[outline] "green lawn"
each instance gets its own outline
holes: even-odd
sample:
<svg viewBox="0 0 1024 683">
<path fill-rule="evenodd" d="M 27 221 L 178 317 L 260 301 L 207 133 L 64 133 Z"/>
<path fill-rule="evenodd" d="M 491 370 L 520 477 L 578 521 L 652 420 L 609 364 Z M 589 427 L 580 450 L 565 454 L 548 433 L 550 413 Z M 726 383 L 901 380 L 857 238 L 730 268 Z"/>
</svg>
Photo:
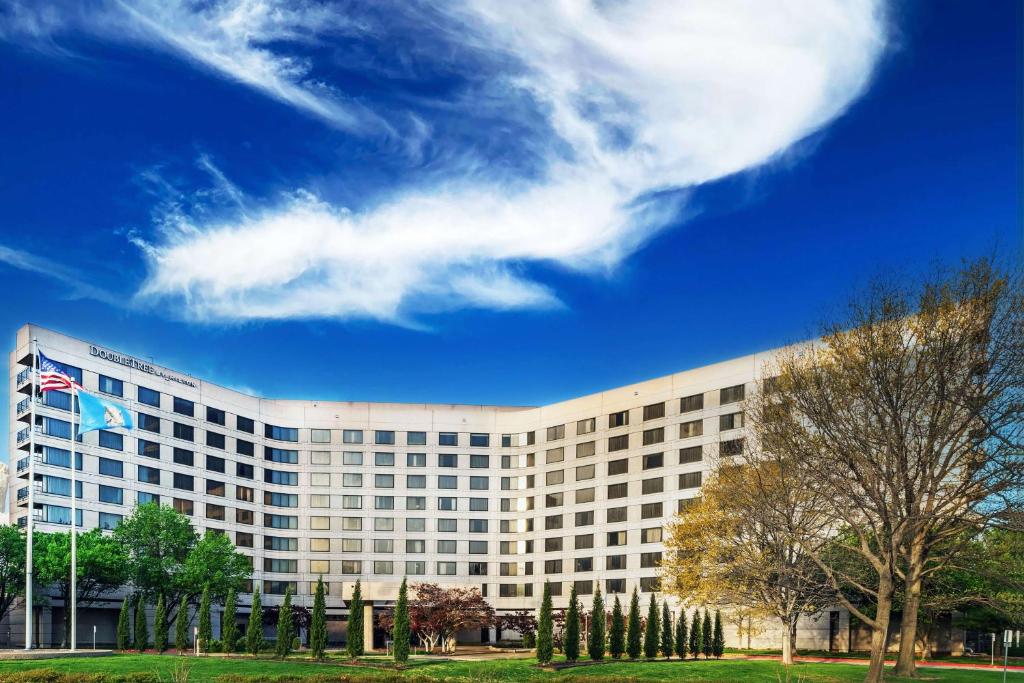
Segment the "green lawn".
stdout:
<svg viewBox="0 0 1024 683">
<path fill-rule="evenodd" d="M 861 681 L 865 672 L 863 666 L 840 664 L 798 664 L 788 672 L 776 662 L 766 661 L 624 662 L 552 672 L 538 670 L 531 660 L 493 660 L 481 662 L 459 662 L 416 660 L 409 669 L 397 675 L 393 672 L 331 663 L 325 665 L 299 659 L 284 662 L 268 659 L 201 657 L 186 658 L 191 665 L 187 682 L 255 683 L 265 681 L 277 683 L 347 681 L 391 681 L 409 679 L 411 683 L 445 682 L 486 683 L 493 681 L 563 681 L 567 683 L 590 681 L 701 681 L 759 683 L 834 683 Z M 89 680 L 101 683 L 128 681 L 174 681 L 173 671 L 183 658 L 166 655 L 115 655 L 110 657 L 0 662 L 0 683 L 61 683 L 78 680 Z M 923 669 L 919 680 L 955 683 L 995 683 L 1001 680 L 1001 672 Z M 49 669 L 49 676 L 29 676 L 27 671 Z M 1015 671 L 1008 680 L 1024 681 L 1024 674 Z M 87 674 L 101 674 L 90 678 Z"/>
</svg>

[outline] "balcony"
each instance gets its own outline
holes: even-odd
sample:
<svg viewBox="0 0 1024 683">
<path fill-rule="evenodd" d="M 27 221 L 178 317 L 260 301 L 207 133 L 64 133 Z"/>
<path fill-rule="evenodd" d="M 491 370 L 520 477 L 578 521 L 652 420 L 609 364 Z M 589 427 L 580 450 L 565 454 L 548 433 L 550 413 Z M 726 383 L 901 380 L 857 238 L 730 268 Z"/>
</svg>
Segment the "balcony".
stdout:
<svg viewBox="0 0 1024 683">
<path fill-rule="evenodd" d="M 31 394 L 32 388 L 33 368 L 26 368 L 18 373 L 16 380 L 16 388 L 20 393 Z"/>
</svg>

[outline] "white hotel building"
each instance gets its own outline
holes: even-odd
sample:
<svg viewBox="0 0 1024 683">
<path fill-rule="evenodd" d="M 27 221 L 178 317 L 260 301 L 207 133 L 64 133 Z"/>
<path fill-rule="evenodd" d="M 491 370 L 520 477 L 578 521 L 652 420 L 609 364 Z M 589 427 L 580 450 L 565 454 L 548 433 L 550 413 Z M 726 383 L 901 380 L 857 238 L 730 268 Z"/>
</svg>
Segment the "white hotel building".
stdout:
<svg viewBox="0 0 1024 683">
<path fill-rule="evenodd" d="M 653 591 L 660 601 L 658 574 L 665 526 L 680 507 L 699 494 L 700 483 L 719 458 L 742 455 L 744 442 L 742 402 L 771 353 L 756 354 L 549 405 L 530 407 L 283 400 L 255 397 L 44 328 L 28 325 L 19 329 L 10 360 L 9 521 L 23 526 L 32 513 L 38 530 L 68 530 L 70 522 L 69 394 L 53 391 L 39 396 L 31 440 L 32 337 L 47 357 L 78 369 L 83 387 L 123 402 L 136 417 L 136 429 L 125 433 L 89 432 L 80 445 L 80 528 L 112 529 L 139 502 L 157 501 L 190 516 L 197 531 L 218 530 L 228 534 L 241 552 L 252 557 L 253 576 L 271 605 L 292 585 L 298 604 L 310 605 L 318 575 L 327 582 L 331 641 L 343 642 L 351 587 L 361 578 L 367 613 L 392 606 L 401 579 L 478 587 L 498 612 L 539 607 L 544 581 L 551 582 L 556 608 L 565 605 L 573 584 L 586 606 L 595 586 L 627 603 L 635 586 L 645 607 Z M 800 623 L 799 647 L 846 649 L 850 640 L 847 613 L 834 610 Z M 91 643 L 94 624 L 101 643 L 113 641 L 119 599 L 79 612 L 79 644 Z M 53 598 L 40 614 L 37 638 L 42 645 L 61 643 L 63 606 Z M 19 608 L 10 619 L 11 642 L 23 642 L 23 614 Z M 753 644 L 773 647 L 778 642 L 773 623 Z M 463 635 L 476 642 L 508 637 L 491 631 Z M 727 644 L 742 645 L 735 626 L 726 625 Z M 28 509 L 28 487 L 34 486 L 33 511 Z M 29 481 L 29 459 L 34 457 L 34 482 Z"/>
</svg>

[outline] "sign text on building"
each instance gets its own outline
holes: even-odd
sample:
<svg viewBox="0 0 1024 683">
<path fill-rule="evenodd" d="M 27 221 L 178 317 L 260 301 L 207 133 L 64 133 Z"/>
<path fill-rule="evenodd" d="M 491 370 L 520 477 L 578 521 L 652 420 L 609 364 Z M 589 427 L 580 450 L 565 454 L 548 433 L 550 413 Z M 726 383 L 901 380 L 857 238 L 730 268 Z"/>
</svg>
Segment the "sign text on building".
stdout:
<svg viewBox="0 0 1024 683">
<path fill-rule="evenodd" d="M 163 378 L 167 380 L 191 387 L 196 387 L 195 382 L 190 379 L 177 376 L 166 373 L 150 364 L 136 358 L 97 347 L 94 345 L 90 345 L 90 355 L 115 363 L 122 365 Z"/>
</svg>

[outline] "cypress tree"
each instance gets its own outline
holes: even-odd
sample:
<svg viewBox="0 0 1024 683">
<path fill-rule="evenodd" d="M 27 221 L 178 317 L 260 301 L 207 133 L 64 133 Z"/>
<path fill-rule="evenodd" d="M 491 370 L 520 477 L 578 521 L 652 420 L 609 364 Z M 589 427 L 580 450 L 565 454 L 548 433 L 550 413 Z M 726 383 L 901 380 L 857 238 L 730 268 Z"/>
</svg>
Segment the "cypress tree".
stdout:
<svg viewBox="0 0 1024 683">
<path fill-rule="evenodd" d="M 188 638 L 188 627 L 189 623 L 188 614 L 188 603 L 186 598 L 182 597 L 176 617 L 175 643 L 175 647 L 179 654 L 183 653 L 187 650 L 189 645 Z"/>
<path fill-rule="evenodd" d="M 407 580 L 403 578 L 396 605 L 392 636 L 395 662 L 402 665 L 408 660 L 410 643 L 410 624 L 407 591 Z"/>
<path fill-rule="evenodd" d="M 257 584 L 254 589 L 250 613 L 246 633 L 246 650 L 254 656 L 258 655 L 264 644 L 263 631 L 263 616 L 259 590 L 259 586 Z"/>
<path fill-rule="evenodd" d="M 564 650 L 567 661 L 574 662 L 578 661 L 580 648 L 580 624 L 579 607 L 575 585 L 573 583 L 570 593 L 568 610 L 566 616 L 566 622 L 564 638 Z"/>
<path fill-rule="evenodd" d="M 148 630 L 146 619 L 145 602 L 142 595 L 139 595 L 136 602 L 134 644 L 136 650 L 143 653 L 147 648 L 149 643 Z"/>
<path fill-rule="evenodd" d="M 551 661 L 553 654 L 553 632 L 552 609 L 552 601 L 549 582 L 545 581 L 541 607 L 539 617 L 536 644 L 536 656 L 539 664 L 546 664 Z"/>
<path fill-rule="evenodd" d="M 686 660 L 688 645 L 688 637 L 686 615 L 685 609 L 681 611 L 676 624 L 675 641 L 675 653 L 681 659 Z"/>
<path fill-rule="evenodd" d="M 132 608 L 132 599 L 126 596 L 123 600 L 117 626 L 117 649 L 123 651 L 129 649 L 131 642 L 130 635 L 129 614 Z"/>
<path fill-rule="evenodd" d="M 616 595 L 613 607 L 609 635 L 609 652 L 614 659 L 619 659 L 625 651 L 625 621 L 620 601 L 618 595 Z"/>
<path fill-rule="evenodd" d="M 294 636 L 294 626 L 291 602 L 291 588 L 290 584 L 286 589 L 284 600 L 279 611 L 276 635 L 276 653 L 278 657 L 284 659 L 289 655 L 292 649 L 292 643 Z"/>
<path fill-rule="evenodd" d="M 701 652 L 703 640 L 701 619 L 700 614 L 700 610 L 696 609 L 694 613 L 689 635 L 689 649 L 690 653 L 695 660 Z"/>
<path fill-rule="evenodd" d="M 644 637 L 644 656 L 649 659 L 657 658 L 660 633 L 660 620 L 658 607 L 653 592 L 650 599 L 647 621 Z"/>
<path fill-rule="evenodd" d="M 627 622 L 626 645 L 626 653 L 630 659 L 635 659 L 639 657 L 641 653 L 641 625 L 639 611 L 639 600 L 637 590 L 635 586 L 631 601 Z"/>
<path fill-rule="evenodd" d="M 347 631 L 347 640 L 346 647 L 349 658 L 355 659 L 363 655 L 365 650 L 363 616 L 364 606 L 361 594 L 361 581 L 357 579 L 349 606 L 349 617 Z"/>
<path fill-rule="evenodd" d="M 221 618 L 221 638 L 224 652 L 229 653 L 233 653 L 238 639 L 238 631 L 236 623 L 237 603 L 237 596 L 236 591 L 230 590 L 225 604 L 225 608 Z"/>
<path fill-rule="evenodd" d="M 167 649 L 168 639 L 166 620 L 166 610 L 164 596 L 161 592 L 158 598 L 154 621 L 154 646 L 158 653 L 162 653 Z"/>
<path fill-rule="evenodd" d="M 663 600 L 661 623 L 662 632 L 661 633 L 661 653 L 667 658 L 671 658 L 673 651 L 673 630 L 671 618 L 671 614 L 668 607 L 667 600 Z"/>
<path fill-rule="evenodd" d="M 200 652 L 209 652 L 209 647 L 213 638 L 213 634 L 211 614 L 211 602 L 209 586 L 205 585 L 203 591 L 200 602 L 199 613 L 198 633 Z"/>
<path fill-rule="evenodd" d="M 603 660 L 605 653 L 605 642 L 606 616 L 602 594 L 598 585 L 593 599 L 592 612 L 592 622 L 587 645 L 589 657 L 595 661 Z"/>
<path fill-rule="evenodd" d="M 725 645 L 724 635 L 720 610 L 716 609 L 714 621 L 712 643 L 712 653 L 715 658 L 721 658 L 724 653 Z"/>
<path fill-rule="evenodd" d="M 713 635 L 712 628 L 712 624 L 709 611 L 705 609 L 702 626 L 702 651 L 706 659 L 710 657 L 712 653 L 712 641 Z"/>
<path fill-rule="evenodd" d="M 327 640 L 326 621 L 325 598 L 324 587 L 322 576 L 319 576 L 314 600 L 314 604 L 310 632 L 310 644 L 313 658 L 318 659 L 324 659 Z"/>
</svg>

